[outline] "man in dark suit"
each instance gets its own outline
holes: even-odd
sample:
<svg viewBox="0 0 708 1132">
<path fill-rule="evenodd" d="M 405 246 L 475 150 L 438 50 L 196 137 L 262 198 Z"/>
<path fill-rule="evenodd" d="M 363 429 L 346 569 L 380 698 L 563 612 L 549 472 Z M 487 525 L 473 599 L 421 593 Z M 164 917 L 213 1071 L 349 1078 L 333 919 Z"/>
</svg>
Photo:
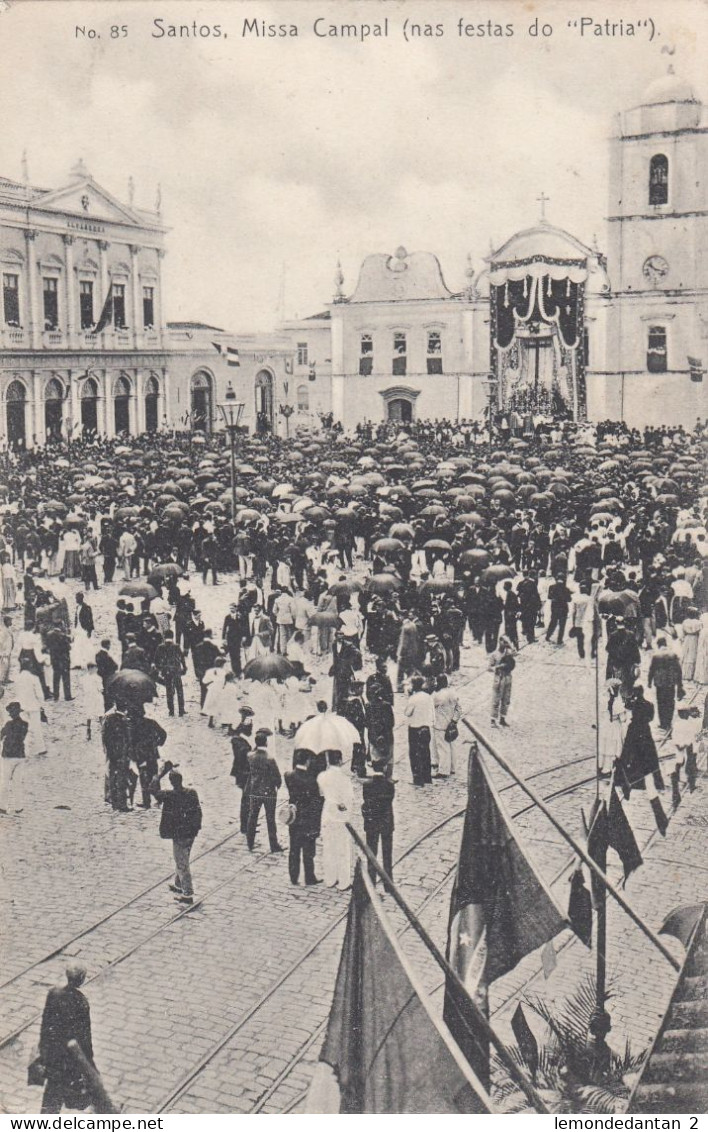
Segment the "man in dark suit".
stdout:
<svg viewBox="0 0 708 1132">
<path fill-rule="evenodd" d="M 668 647 L 664 636 L 657 639 L 657 649 L 652 656 L 649 668 L 647 684 L 649 688 L 655 686 L 659 725 L 664 732 L 669 730 L 673 720 L 676 696 L 681 700 L 684 694 L 681 662 L 675 652 Z"/>
<path fill-rule="evenodd" d="M 103 689 L 104 705 L 107 711 L 111 705 L 111 697 L 107 686 L 110 679 L 118 669 L 118 665 L 111 655 L 109 651 L 111 643 L 109 639 L 102 639 L 100 648 L 96 654 L 95 661 L 98 675 L 102 681 Z"/>
<path fill-rule="evenodd" d="M 42 1017 L 39 1045 L 39 1057 L 46 1070 L 46 1080 L 41 1109 L 42 1113 L 60 1113 L 63 1107 L 85 1109 L 88 1103 L 82 1074 L 74 1056 L 67 1048 L 69 1041 L 76 1041 L 88 1062 L 93 1065 L 93 1053 L 89 1002 L 79 988 L 85 980 L 87 970 L 77 962 L 66 967 L 66 987 L 56 987 L 49 990 Z"/>
<path fill-rule="evenodd" d="M 224 620 L 222 635 L 224 646 L 229 656 L 232 670 L 235 676 L 240 677 L 242 673 L 241 652 L 244 634 L 244 619 L 236 604 L 232 602 L 229 613 Z"/>
<path fill-rule="evenodd" d="M 179 715 L 183 716 L 185 712 L 184 695 L 182 676 L 186 674 L 186 665 L 182 651 L 174 641 L 174 636 L 171 630 L 167 630 L 164 635 L 164 640 L 157 647 L 154 657 L 154 667 L 159 676 L 164 681 L 169 716 L 174 716 L 174 704 L 175 692 L 177 697 Z"/>
<path fill-rule="evenodd" d="M 395 789 L 393 781 L 386 776 L 387 761 L 375 759 L 372 763 L 372 776 L 363 782 L 362 812 L 367 845 L 376 857 L 380 840 L 381 844 L 383 869 L 393 879 L 392 864 L 393 840 L 394 825 L 393 804 Z M 375 870 L 369 864 L 369 872 L 372 882 L 376 882 Z"/>
<path fill-rule="evenodd" d="M 308 751 L 300 750 L 295 753 L 294 769 L 285 774 L 285 781 L 288 791 L 290 804 L 295 807 L 295 816 L 289 827 L 290 848 L 289 853 L 289 871 L 291 883 L 296 886 L 299 882 L 301 858 L 304 867 L 305 885 L 315 885 L 321 883 L 321 879 L 316 878 L 314 864 L 317 838 L 320 832 L 321 822 L 322 801 L 316 781 L 309 772 L 310 755 Z"/>
<path fill-rule="evenodd" d="M 535 628 L 539 611 L 542 605 L 535 577 L 529 570 L 524 570 L 524 576 L 517 588 L 517 594 L 519 601 L 519 608 L 522 630 L 528 643 L 535 643 Z"/>
<path fill-rule="evenodd" d="M 71 692 L 70 675 L 70 657 L 71 641 L 68 633 L 63 631 L 58 625 L 48 632 L 46 639 L 47 651 L 49 655 L 53 673 L 53 694 L 55 701 L 59 699 L 60 686 L 62 686 L 65 700 L 69 701 L 73 699 Z"/>
<path fill-rule="evenodd" d="M 265 811 L 266 821 L 271 852 L 283 852 L 283 848 L 279 846 L 275 819 L 277 792 L 282 783 L 282 778 L 275 759 L 268 754 L 267 744 L 272 732 L 264 727 L 255 734 L 255 751 L 248 756 L 250 769 L 249 780 L 249 813 L 247 827 L 247 842 L 249 850 L 253 850 L 261 806 Z"/>
<path fill-rule="evenodd" d="M 192 647 L 192 657 L 195 675 L 200 684 L 200 704 L 203 708 L 205 702 L 207 689 L 203 681 L 204 676 L 209 669 L 213 668 L 217 657 L 221 656 L 221 652 L 213 640 L 211 630 L 205 630 L 203 638 Z"/>
<path fill-rule="evenodd" d="M 76 606 L 75 625 L 80 626 L 84 631 L 88 637 L 91 637 L 94 629 L 94 621 L 92 609 L 85 600 L 83 593 L 77 593 L 76 598 Z"/>
<path fill-rule="evenodd" d="M 138 645 L 135 638 L 131 635 L 126 637 L 125 642 L 125 649 L 122 660 L 121 667 L 123 669 L 138 670 L 150 675 L 150 663 L 146 651 Z"/>
<path fill-rule="evenodd" d="M 549 588 L 548 597 L 550 604 L 550 620 L 545 639 L 550 642 L 553 632 L 558 629 L 557 644 L 562 645 L 568 615 L 568 611 L 572 595 L 565 582 L 564 576 L 559 574 Z"/>
</svg>

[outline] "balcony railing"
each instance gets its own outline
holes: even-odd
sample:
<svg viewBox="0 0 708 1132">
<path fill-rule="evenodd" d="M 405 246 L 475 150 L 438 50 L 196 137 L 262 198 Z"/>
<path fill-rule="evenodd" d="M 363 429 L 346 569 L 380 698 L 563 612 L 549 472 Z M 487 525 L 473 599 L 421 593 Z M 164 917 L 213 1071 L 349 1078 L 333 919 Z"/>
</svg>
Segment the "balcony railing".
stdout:
<svg viewBox="0 0 708 1132">
<path fill-rule="evenodd" d="M 62 345 L 64 340 L 63 332 L 59 330 L 44 331 L 44 344 L 49 347 L 54 347 Z"/>
<path fill-rule="evenodd" d="M 23 328 L 5 327 L 2 333 L 2 344 L 10 348 L 15 347 L 15 348 L 25 346 L 28 340 L 26 332 Z"/>
</svg>

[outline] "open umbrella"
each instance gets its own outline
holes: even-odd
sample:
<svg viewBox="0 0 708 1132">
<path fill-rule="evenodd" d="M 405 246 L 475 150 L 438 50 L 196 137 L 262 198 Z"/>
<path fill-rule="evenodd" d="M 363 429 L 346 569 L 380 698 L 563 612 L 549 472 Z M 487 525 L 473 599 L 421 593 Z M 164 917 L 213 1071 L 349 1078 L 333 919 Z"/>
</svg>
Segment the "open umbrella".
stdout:
<svg viewBox="0 0 708 1132">
<path fill-rule="evenodd" d="M 136 669 L 122 669 L 107 680 L 107 689 L 114 700 L 123 700 L 133 704 L 150 702 L 156 696 L 156 686 L 152 679 L 143 671 Z"/>
<path fill-rule="evenodd" d="M 484 569 L 480 576 L 480 580 L 484 583 L 489 583 L 491 582 L 495 584 L 500 581 L 514 577 L 514 570 L 506 564 L 495 564 Z"/>
<path fill-rule="evenodd" d="M 481 570 L 488 566 L 489 562 L 489 553 L 485 550 L 481 548 L 476 548 L 463 551 L 459 558 L 460 564 L 464 567 L 468 567 L 474 570 Z"/>
<path fill-rule="evenodd" d="M 320 610 L 313 613 L 308 620 L 308 624 L 312 626 L 333 628 L 337 625 L 340 619 L 339 615 L 336 611 L 330 610 Z"/>
<path fill-rule="evenodd" d="M 388 538 L 381 538 L 374 543 L 372 548 L 375 553 L 380 554 L 395 553 L 404 549 L 404 543 L 393 536 Z"/>
<path fill-rule="evenodd" d="M 282 681 L 293 675 L 294 671 L 293 667 L 286 658 L 277 654 L 267 654 L 248 661 L 244 669 L 244 678 L 261 682 L 272 680 Z"/>
<path fill-rule="evenodd" d="M 318 754 L 328 750 L 339 750 L 347 758 L 351 757 L 353 745 L 360 742 L 360 734 L 350 721 L 335 713 L 327 712 L 315 715 L 300 726 L 294 737 L 294 749 L 306 749 Z"/>
<path fill-rule="evenodd" d="M 335 596 L 344 595 L 350 595 L 356 592 L 361 592 L 363 586 L 357 581 L 344 580 L 333 583 L 329 588 L 328 593 Z"/>
<path fill-rule="evenodd" d="M 120 595 L 152 600 L 158 596 L 157 590 L 150 584 L 141 580 L 132 580 L 124 583 L 119 592 Z"/>
<path fill-rule="evenodd" d="M 366 581 L 365 586 L 366 591 L 372 593 L 388 593 L 400 590 L 403 584 L 401 579 L 395 575 L 387 573 L 381 573 L 370 576 Z"/>
<path fill-rule="evenodd" d="M 148 577 L 148 583 L 153 586 L 161 584 L 170 577 L 178 577 L 183 575 L 185 571 L 178 563 L 165 563 L 157 566 L 152 570 Z"/>
<path fill-rule="evenodd" d="M 445 540 L 432 538 L 424 543 L 424 549 L 434 550 L 449 551 L 451 550 L 451 544 Z"/>
</svg>

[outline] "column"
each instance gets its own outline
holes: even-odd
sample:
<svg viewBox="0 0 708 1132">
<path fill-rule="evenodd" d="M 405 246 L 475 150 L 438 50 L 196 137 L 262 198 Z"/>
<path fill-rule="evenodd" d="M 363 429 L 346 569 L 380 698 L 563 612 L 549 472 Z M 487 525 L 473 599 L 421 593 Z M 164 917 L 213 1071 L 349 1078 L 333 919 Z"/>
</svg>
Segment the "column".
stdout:
<svg viewBox="0 0 708 1132">
<path fill-rule="evenodd" d="M 462 312 L 462 334 L 463 356 L 461 369 L 471 373 L 474 369 L 473 338 L 473 311 L 470 309 Z"/>
<path fill-rule="evenodd" d="M 158 269 L 154 300 L 154 315 L 155 329 L 158 336 L 158 344 L 162 346 L 164 335 L 164 330 L 162 304 L 162 286 L 161 263 L 166 254 L 165 249 L 161 248 L 157 250 L 158 264 Z"/>
<path fill-rule="evenodd" d="M 344 376 L 340 374 L 332 376 L 332 380 L 331 387 L 332 391 L 331 400 L 331 409 L 335 422 L 340 421 L 344 423 L 345 400 L 344 395 Z"/>
<path fill-rule="evenodd" d="M 75 236 L 64 233 L 63 240 L 65 247 L 65 271 L 66 275 L 65 286 L 65 296 L 66 312 L 64 321 L 67 345 L 72 349 L 75 345 L 75 331 L 77 324 L 78 305 L 76 295 L 76 283 L 74 261 L 74 248 Z"/>
<path fill-rule="evenodd" d="M 166 428 L 172 429 L 173 425 L 174 417 L 173 407 L 171 403 L 171 377 L 167 369 L 163 367 L 158 406 L 158 427 L 162 427 L 164 422 Z"/>
<path fill-rule="evenodd" d="M 139 386 L 139 372 L 135 371 L 131 376 L 131 391 L 129 399 L 129 432 L 131 436 L 135 436 L 141 430 L 139 426 L 138 392 Z"/>
<path fill-rule="evenodd" d="M 97 322 L 100 317 L 108 294 L 109 280 L 107 261 L 106 255 L 109 245 L 108 241 L 102 240 L 98 240 L 99 258 L 99 267 L 100 295 L 98 300 L 99 306 L 98 310 L 95 315 Z M 112 318 L 109 324 L 112 334 Z M 104 329 L 103 336 L 104 343 L 106 331 Z"/>
<path fill-rule="evenodd" d="M 41 340 L 41 333 L 38 323 L 39 314 L 37 305 L 36 266 L 34 251 L 34 242 L 36 235 L 36 231 L 28 229 L 24 231 L 26 260 L 27 266 L 28 300 L 29 343 L 31 348 L 37 348 Z"/>
<path fill-rule="evenodd" d="M 331 382 L 332 396 L 331 410 L 335 421 L 340 421 L 344 424 L 345 400 L 344 376 L 345 372 L 344 347 L 344 334 L 343 319 L 339 317 L 333 317 L 331 331 L 332 369 L 332 378 Z"/>
<path fill-rule="evenodd" d="M 142 332 L 142 312 L 140 298 L 140 283 L 138 259 L 138 254 L 140 250 L 139 246 L 130 244 L 131 266 L 132 306 L 132 335 L 133 345 L 137 348 L 141 340 Z"/>
<path fill-rule="evenodd" d="M 462 373 L 458 375 L 458 420 L 470 420 L 473 416 L 473 379 L 471 373 Z"/>
<path fill-rule="evenodd" d="M 44 405 L 42 393 L 42 374 L 36 371 L 32 371 L 31 378 L 33 397 L 32 431 L 33 447 L 38 447 L 43 446 L 46 441 L 46 432 L 44 420 Z"/>
<path fill-rule="evenodd" d="M 75 380 L 70 370 L 69 377 L 69 387 L 70 409 L 69 418 L 67 424 L 67 435 L 69 439 L 74 439 L 78 432 L 81 421 L 81 407 L 80 403 L 81 381 Z"/>
<path fill-rule="evenodd" d="M 115 418 L 113 408 L 112 385 L 112 373 L 108 370 L 103 370 L 100 376 L 99 385 L 99 393 L 103 393 L 102 406 L 99 402 L 99 427 L 109 439 L 115 436 Z"/>
<path fill-rule="evenodd" d="M 146 427 L 145 410 L 145 389 L 148 373 L 135 370 L 135 377 L 136 405 L 136 430 L 139 434 L 145 432 Z M 159 415 L 158 417 L 158 426 L 159 424 Z"/>
</svg>

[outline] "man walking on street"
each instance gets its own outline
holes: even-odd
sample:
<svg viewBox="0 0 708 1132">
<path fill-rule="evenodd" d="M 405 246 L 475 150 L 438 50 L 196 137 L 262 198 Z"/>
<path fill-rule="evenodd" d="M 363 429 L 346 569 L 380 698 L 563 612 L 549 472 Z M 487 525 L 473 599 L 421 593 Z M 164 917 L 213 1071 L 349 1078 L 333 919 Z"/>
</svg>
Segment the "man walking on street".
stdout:
<svg viewBox="0 0 708 1132">
<path fill-rule="evenodd" d="M 309 773 L 310 753 L 304 750 L 296 751 L 294 770 L 285 773 L 285 781 L 288 791 L 290 804 L 294 807 L 294 816 L 288 827 L 290 841 L 289 860 L 289 874 L 292 885 L 299 884 L 301 857 L 303 866 L 306 885 L 315 885 L 322 882 L 315 876 L 315 862 L 316 841 L 320 832 L 322 803 L 316 779 Z"/>
<path fill-rule="evenodd" d="M 60 687 L 63 687 L 64 697 L 67 701 L 72 700 L 70 677 L 70 655 L 71 643 L 69 635 L 56 625 L 47 635 L 46 642 L 53 673 L 53 694 L 55 702 L 59 700 Z"/>
<path fill-rule="evenodd" d="M 176 893 L 178 902 L 191 906 L 195 900 L 190 867 L 190 856 L 194 841 L 202 826 L 202 812 L 196 790 L 184 787 L 182 776 L 168 759 L 159 775 L 152 780 L 151 793 L 162 805 L 160 828 L 160 838 L 172 840 L 175 865 L 175 881 L 168 886 Z M 168 773 L 172 790 L 163 790 L 160 785 L 161 780 Z"/>
<path fill-rule="evenodd" d="M 394 824 L 393 803 L 395 788 L 393 781 L 386 776 L 387 764 L 384 760 L 372 760 L 372 775 L 363 784 L 362 813 L 367 844 L 374 856 L 378 856 L 379 840 L 381 845 L 383 867 L 389 878 L 393 879 L 393 868 L 392 861 Z M 369 874 L 374 885 L 377 878 L 375 871 L 369 864 Z"/>
<path fill-rule="evenodd" d="M 665 638 L 661 637 L 657 639 L 657 648 L 652 656 L 648 673 L 648 688 L 655 687 L 659 725 L 664 732 L 671 728 L 675 707 L 676 697 L 682 699 L 684 694 L 681 663 L 677 655 L 668 646 Z"/>
<path fill-rule="evenodd" d="M 154 660 L 154 666 L 157 673 L 164 681 L 169 716 L 174 716 L 174 701 L 176 692 L 179 716 L 185 715 L 184 692 L 182 678 L 186 673 L 186 665 L 182 651 L 176 644 L 171 630 L 167 630 L 164 635 L 164 640 L 156 649 Z"/>
<path fill-rule="evenodd" d="M 278 841 L 275 817 L 277 797 L 277 792 L 282 783 L 280 771 L 274 758 L 269 755 L 267 749 L 268 739 L 272 734 L 271 729 L 262 728 L 255 735 L 255 751 L 249 757 L 250 770 L 249 781 L 249 812 L 246 837 L 249 850 L 253 851 L 261 807 L 265 810 L 266 821 L 271 852 L 284 852 Z"/>
<path fill-rule="evenodd" d="M 82 965 L 72 962 L 66 969 L 66 986 L 53 988 L 48 991 L 42 1018 L 39 1045 L 39 1057 L 46 1072 L 46 1080 L 41 1109 L 42 1114 L 60 1113 L 63 1107 L 85 1109 L 89 1102 L 82 1073 L 74 1056 L 68 1048 L 68 1042 L 75 1041 L 88 1062 L 94 1064 L 89 1003 L 79 988 L 85 980 L 86 970 Z"/>
<path fill-rule="evenodd" d="M 558 575 L 547 591 L 550 604 L 550 621 L 546 635 L 546 640 L 550 643 L 553 631 L 558 630 L 557 645 L 562 645 L 568 614 L 568 610 L 572 595 L 566 584 L 563 575 Z"/>
</svg>

